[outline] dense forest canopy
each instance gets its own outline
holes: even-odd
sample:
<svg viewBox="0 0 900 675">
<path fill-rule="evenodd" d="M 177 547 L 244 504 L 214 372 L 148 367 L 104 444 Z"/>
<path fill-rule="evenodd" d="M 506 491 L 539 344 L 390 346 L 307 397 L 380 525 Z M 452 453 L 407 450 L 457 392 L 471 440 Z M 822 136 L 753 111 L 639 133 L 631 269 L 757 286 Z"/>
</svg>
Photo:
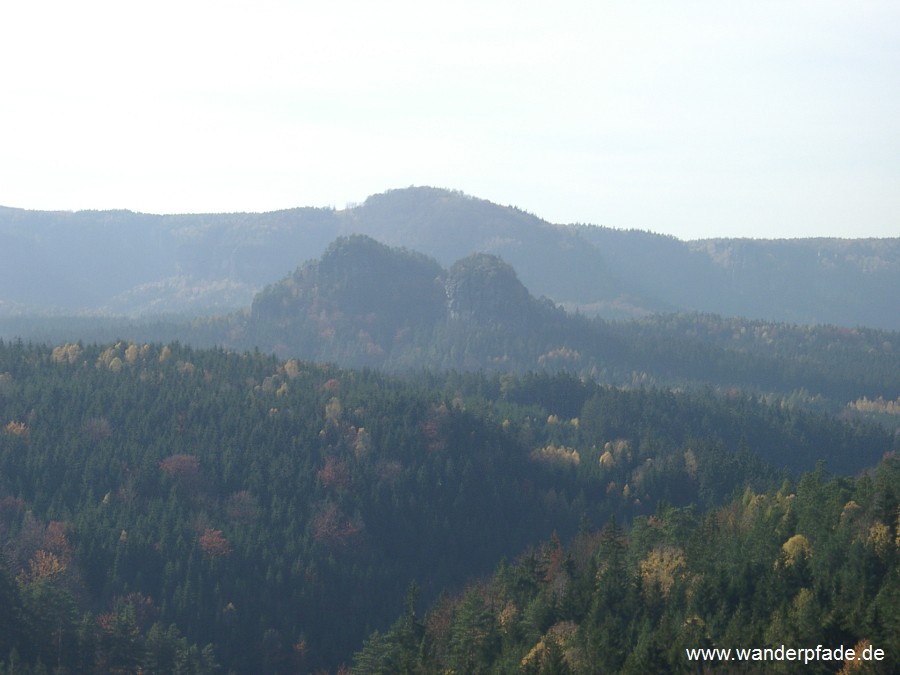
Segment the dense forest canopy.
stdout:
<svg viewBox="0 0 900 675">
<path fill-rule="evenodd" d="M 523 373 L 531 371 L 565 372 L 611 384 L 680 387 L 715 386 L 802 399 L 833 411 L 847 410 L 849 404 L 862 399 L 893 401 L 900 398 L 900 361 L 896 354 L 900 334 L 872 329 L 778 324 L 708 315 L 659 315 L 618 323 L 569 313 L 545 298 L 537 299 L 528 292 L 513 268 L 495 255 L 471 254 L 444 270 L 434 260 L 403 249 L 394 249 L 359 235 L 334 241 L 320 260 L 308 261 L 289 276 L 258 293 L 248 313 L 195 322 L 192 335 L 240 349 L 258 348 L 281 355 L 356 367 L 375 367 L 396 372 L 424 369 L 484 370 Z"/>
<path fill-rule="evenodd" d="M 234 350 L 257 349 L 287 358 L 332 362 L 345 367 L 371 367 L 401 373 L 432 369 L 484 370 L 523 373 L 531 371 L 566 372 L 619 386 L 714 387 L 723 391 L 734 388 L 756 394 L 776 396 L 848 415 L 867 414 L 896 427 L 896 415 L 887 414 L 900 398 L 900 333 L 861 327 L 777 323 L 707 314 L 665 314 L 624 321 L 610 321 L 568 312 L 546 298 L 536 299 L 521 282 L 515 269 L 497 256 L 482 253 L 469 255 L 445 269 L 432 258 L 404 249 L 390 248 L 366 236 L 357 235 L 334 240 L 320 259 L 307 261 L 291 274 L 263 289 L 244 311 L 210 317 L 171 316 L 148 319 L 12 317 L 0 320 L 0 337 L 32 336 L 34 340 L 57 344 L 79 338 L 86 342 L 104 342 L 124 338 L 139 342 L 176 340 L 196 346 L 223 346 Z"/>
<path fill-rule="evenodd" d="M 900 502 L 900 461 L 889 456 L 874 473 L 855 480 L 825 478 L 821 472 L 809 473 L 797 483 L 785 482 L 779 489 L 759 492 L 749 489 L 729 504 L 702 516 L 692 508 L 660 507 L 655 515 L 637 518 L 628 531 L 611 522 L 600 531 L 583 531 L 566 547 L 555 537 L 497 568 L 492 576 L 436 603 L 422 616 L 411 603 L 388 631 L 374 632 L 354 658 L 354 674 L 409 672 L 526 673 L 664 673 L 728 672 L 749 673 L 895 673 L 900 665 L 900 544 L 896 524 Z"/>
<path fill-rule="evenodd" d="M 655 515 L 662 504 L 704 511 L 725 503 L 748 485 L 763 494 L 825 462 L 826 470 L 856 474 L 896 451 L 898 439 L 884 428 L 766 402 L 759 397 L 607 386 L 566 374 L 423 374 L 399 379 L 370 370 L 349 370 L 253 353 L 122 341 L 104 345 L 0 343 L 0 590 L 4 595 L 0 662 L 21 669 L 41 664 L 70 670 L 166 672 L 177 661 L 188 672 L 303 672 L 348 663 L 370 630 L 386 630 L 403 608 L 406 588 L 415 581 L 423 604 L 541 543 L 555 533 L 563 542 L 614 519 L 622 525 Z M 893 538 L 897 523 L 880 517 Z"/>
<path fill-rule="evenodd" d="M 680 241 L 647 233 L 549 224 L 525 212 L 442 190 L 412 188 L 375 196 L 348 209 L 297 209 L 267 214 L 155 216 L 125 212 L 45 213 L 0 209 L 0 673 L 479 673 L 710 672 L 723 667 L 722 653 L 689 650 L 823 646 L 882 651 L 881 661 L 818 661 L 809 672 L 897 672 L 900 593 L 900 314 L 894 290 L 900 280 L 900 240 Z M 794 663 L 729 661 L 729 672 L 792 672 Z"/>
</svg>

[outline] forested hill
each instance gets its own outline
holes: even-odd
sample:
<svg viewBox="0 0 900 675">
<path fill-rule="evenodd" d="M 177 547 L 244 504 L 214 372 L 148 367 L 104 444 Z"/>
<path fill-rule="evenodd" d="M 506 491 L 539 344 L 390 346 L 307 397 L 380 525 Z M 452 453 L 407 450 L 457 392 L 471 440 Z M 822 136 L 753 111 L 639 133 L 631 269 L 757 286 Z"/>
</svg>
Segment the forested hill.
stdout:
<svg viewBox="0 0 900 675">
<path fill-rule="evenodd" d="M 132 315 L 215 312 L 246 306 L 261 288 L 278 280 L 304 260 L 319 258 L 338 235 L 366 234 L 387 245 L 421 251 L 446 267 L 474 252 L 498 255 L 513 267 L 531 293 L 592 316 L 633 317 L 652 312 L 695 311 L 765 320 L 900 329 L 900 310 L 895 291 L 900 285 L 900 239 L 862 240 L 809 239 L 795 240 L 715 240 L 687 242 L 646 232 L 582 225 L 554 225 L 526 212 L 446 190 L 420 187 L 389 191 L 345 209 L 301 208 L 265 213 L 154 215 L 124 211 L 42 212 L 0 207 L 0 314 L 97 312 Z"/>
<path fill-rule="evenodd" d="M 665 508 L 625 529 L 611 522 L 600 531 L 584 531 L 567 547 L 555 537 L 497 568 L 492 577 L 470 585 L 464 592 L 440 599 L 422 615 L 411 602 L 389 631 L 374 632 L 355 658 L 352 672 L 358 675 L 393 672 L 556 673 L 571 675 L 601 673 L 851 673 L 897 673 L 900 668 L 900 543 L 893 525 L 900 502 L 900 459 L 889 456 L 873 475 L 856 480 L 829 480 L 820 473 L 806 475 L 798 484 L 759 493 L 749 489 L 727 506 L 701 517 L 692 509 Z M 708 650 L 717 656 L 697 659 L 697 650 Z M 785 647 L 806 652 L 785 658 Z"/>
<path fill-rule="evenodd" d="M 405 589 L 416 581 L 428 603 L 557 533 L 563 541 L 615 518 L 623 524 L 669 507 L 714 508 L 748 485 L 757 491 L 775 490 L 789 476 L 823 462 L 827 470 L 855 474 L 897 450 L 898 439 L 881 429 L 740 396 L 677 393 L 651 389 L 622 390 L 563 375 L 422 374 L 408 380 L 256 354 L 128 342 L 100 345 L 61 344 L 54 348 L 0 341 L 0 672 L 138 672 L 224 673 L 311 672 L 349 662 L 371 630 L 386 630 L 402 609 Z M 877 496 L 870 491 L 860 504 L 866 509 Z M 896 535 L 893 521 L 880 539 Z"/>
<path fill-rule="evenodd" d="M 553 332 L 560 341 L 571 327 L 564 312 L 549 303 L 540 303 L 530 295 L 510 266 L 494 255 L 472 254 L 445 270 L 433 259 L 402 249 L 392 249 L 361 234 L 335 241 L 320 260 L 306 263 L 285 279 L 264 289 L 253 301 L 243 335 L 235 336 L 236 347 L 256 346 L 267 351 L 319 361 L 335 361 L 347 366 L 475 368 L 512 360 L 518 368 L 537 367 L 539 354 L 524 346 L 507 354 L 514 342 L 525 343 L 536 329 Z"/>
<path fill-rule="evenodd" d="M 638 321 L 612 322 L 570 314 L 546 299 L 533 298 L 510 265 L 490 254 L 472 254 L 444 269 L 434 259 L 403 249 L 392 249 L 365 236 L 357 235 L 335 241 L 320 260 L 307 262 L 283 280 L 266 288 L 255 299 L 249 312 L 195 323 L 192 340 L 214 342 L 238 349 L 256 348 L 282 356 L 337 363 L 345 367 L 374 367 L 402 372 L 430 369 L 484 370 L 523 373 L 529 371 L 565 372 L 619 385 L 712 386 L 799 397 L 805 401 L 826 399 L 835 411 L 862 399 L 892 401 L 900 397 L 900 361 L 894 353 L 900 345 L 900 335 L 877 330 L 797 326 L 725 319 L 708 315 L 659 316 Z"/>
</svg>

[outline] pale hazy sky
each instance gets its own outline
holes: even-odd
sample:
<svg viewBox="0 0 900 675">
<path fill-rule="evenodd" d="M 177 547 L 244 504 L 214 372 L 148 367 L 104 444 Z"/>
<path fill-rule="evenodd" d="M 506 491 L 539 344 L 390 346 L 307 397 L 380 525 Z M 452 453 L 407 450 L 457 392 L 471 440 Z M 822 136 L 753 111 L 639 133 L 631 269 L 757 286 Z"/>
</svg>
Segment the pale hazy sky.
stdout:
<svg viewBox="0 0 900 675">
<path fill-rule="evenodd" d="M 153 2 L 32 0 L 3 3 L 0 19 L 0 205 L 37 209 L 125 208 L 152 213 L 262 211 L 299 206 L 342 206 L 388 189 L 417 185 L 444 187 L 524 209 L 556 223 L 583 222 L 669 233 L 684 239 L 711 236 L 900 236 L 900 2 L 893 0 L 742 1 L 603 0 L 543 2 L 478 0 L 437 3 L 418 1 L 157 0 Z"/>
</svg>

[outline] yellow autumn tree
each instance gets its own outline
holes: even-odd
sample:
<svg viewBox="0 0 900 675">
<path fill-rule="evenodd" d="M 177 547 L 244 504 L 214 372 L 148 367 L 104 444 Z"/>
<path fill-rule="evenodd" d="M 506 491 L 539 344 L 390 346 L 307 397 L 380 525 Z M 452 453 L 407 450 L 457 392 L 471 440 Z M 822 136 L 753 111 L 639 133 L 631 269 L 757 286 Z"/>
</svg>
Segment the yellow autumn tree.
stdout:
<svg viewBox="0 0 900 675">
<path fill-rule="evenodd" d="M 520 662 L 520 668 L 527 671 L 539 670 L 544 673 L 544 668 L 548 667 L 552 650 L 557 650 L 568 668 L 579 670 L 583 665 L 580 651 L 573 644 L 578 629 L 576 624 L 571 621 L 562 621 L 552 626 L 532 648 Z"/>
<path fill-rule="evenodd" d="M 680 548 L 669 546 L 660 546 L 653 549 L 639 565 L 644 594 L 648 598 L 657 588 L 663 597 L 667 599 L 677 581 L 684 577 L 686 568 L 686 561 L 684 553 Z"/>
<path fill-rule="evenodd" d="M 140 350 L 135 343 L 130 343 L 126 349 L 124 354 L 126 362 L 130 364 L 134 364 L 138 358 L 140 354 Z"/>
<path fill-rule="evenodd" d="M 82 349 L 80 345 L 73 343 L 65 343 L 64 345 L 54 348 L 51 354 L 52 360 L 56 363 L 63 363 L 74 364 L 78 359 L 82 353 Z"/>
<path fill-rule="evenodd" d="M 284 370 L 287 376 L 292 379 L 297 377 L 300 373 L 300 362 L 296 359 L 288 359 L 284 364 Z"/>
<path fill-rule="evenodd" d="M 364 427 L 360 427 L 356 433 L 356 437 L 354 441 L 354 452 L 357 458 L 361 458 L 367 455 L 371 449 L 372 445 L 371 436 Z"/>
<path fill-rule="evenodd" d="M 891 535 L 890 528 L 885 524 L 877 520 L 870 528 L 867 539 L 867 544 L 871 546 L 879 557 L 883 558 L 887 555 L 891 545 Z"/>
<path fill-rule="evenodd" d="M 330 399 L 326 405 L 325 411 L 326 426 L 337 426 L 340 421 L 342 413 L 342 405 L 339 399 L 335 396 Z"/>
<path fill-rule="evenodd" d="M 810 557 L 813 552 L 812 547 L 807 538 L 801 534 L 796 534 L 789 538 L 782 546 L 782 559 L 784 566 L 789 568 Z"/>
<path fill-rule="evenodd" d="M 557 446 L 551 443 L 544 447 L 533 450 L 530 457 L 534 460 L 555 464 L 571 465 L 576 466 L 580 463 L 580 455 L 577 449 L 563 446 Z"/>
</svg>

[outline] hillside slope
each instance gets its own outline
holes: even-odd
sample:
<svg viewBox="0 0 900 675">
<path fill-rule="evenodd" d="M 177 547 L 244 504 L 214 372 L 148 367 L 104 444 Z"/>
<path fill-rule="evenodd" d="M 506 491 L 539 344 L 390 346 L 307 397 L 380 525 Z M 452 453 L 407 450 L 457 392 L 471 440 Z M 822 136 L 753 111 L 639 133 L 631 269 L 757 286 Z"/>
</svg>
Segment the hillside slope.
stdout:
<svg viewBox="0 0 900 675">
<path fill-rule="evenodd" d="M 427 603 L 556 533 L 566 541 L 583 525 L 655 514 L 659 503 L 706 509 L 726 502 L 737 488 L 767 489 L 781 484 L 780 470 L 803 471 L 823 461 L 830 470 L 853 475 L 899 447 L 897 438 L 873 426 L 854 424 L 741 396 L 616 389 L 568 376 L 423 374 L 402 380 L 369 370 L 349 371 L 263 355 L 122 342 L 112 344 L 43 346 L 0 343 L 0 627 L 0 672 L 14 648 L 25 663 L 53 663 L 73 672 L 212 672 L 213 668 L 175 669 L 174 653 L 207 643 L 225 673 L 311 672 L 347 661 L 372 629 L 385 629 L 402 608 L 402 591 L 416 580 Z"/>
<path fill-rule="evenodd" d="M 633 317 L 661 311 L 697 311 L 770 320 L 900 329 L 900 302 L 892 291 L 900 286 L 900 239 L 866 240 L 714 240 L 689 242 L 641 231 L 622 231 L 588 225 L 567 226 L 552 224 L 521 210 L 437 188 L 420 187 L 389 191 L 342 210 L 301 208 L 265 213 L 153 215 L 125 211 L 43 212 L 0 207 L 0 314 L 97 312 L 132 315 L 218 311 L 247 305 L 255 293 L 305 260 L 320 257 L 337 235 L 366 234 L 383 243 L 418 250 L 446 266 L 476 251 L 500 256 L 515 269 L 524 284 L 535 296 L 545 296 L 567 307 L 607 317 Z"/>
<path fill-rule="evenodd" d="M 286 357 L 337 363 L 343 367 L 373 367 L 403 372 L 424 369 L 482 370 L 523 373 L 530 371 L 566 372 L 612 384 L 641 385 L 738 387 L 756 391 L 830 398 L 837 409 L 863 397 L 892 400 L 900 395 L 900 361 L 893 352 L 900 341 L 898 334 L 868 329 L 809 327 L 725 319 L 711 315 L 668 315 L 621 323 L 571 314 L 546 299 L 538 299 L 529 293 L 512 267 L 494 254 L 469 254 L 444 270 L 435 259 L 403 249 L 390 248 L 362 234 L 337 239 L 320 259 L 307 262 L 290 275 L 260 292 L 247 312 L 194 324 L 195 334 L 235 349 L 259 349 Z"/>
</svg>

